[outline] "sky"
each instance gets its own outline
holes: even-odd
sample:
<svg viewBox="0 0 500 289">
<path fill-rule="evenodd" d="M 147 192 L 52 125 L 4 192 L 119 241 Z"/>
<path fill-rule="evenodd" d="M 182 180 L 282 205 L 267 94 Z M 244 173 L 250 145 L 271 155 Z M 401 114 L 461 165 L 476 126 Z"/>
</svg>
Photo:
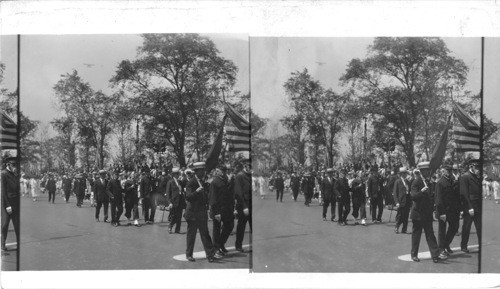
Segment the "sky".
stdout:
<svg viewBox="0 0 500 289">
<path fill-rule="evenodd" d="M 93 89 L 108 93 L 113 90 L 109 85 L 109 79 L 113 76 L 120 61 L 127 59 L 135 59 L 137 48 L 142 45 L 142 38 L 138 35 L 116 34 L 118 35 L 30 35 L 21 37 L 21 110 L 32 119 L 47 123 L 60 115 L 56 103 L 53 88 L 62 75 L 70 73 L 75 69 L 84 80 L 90 83 Z M 249 53 L 248 36 L 244 34 L 203 34 L 214 41 L 222 57 L 232 60 L 239 69 L 235 89 L 245 93 L 249 93 Z M 2 36 L 2 61 L 6 66 L 4 85 L 11 91 L 16 89 L 17 44 L 17 36 Z"/>
<path fill-rule="evenodd" d="M 301 71 L 306 67 L 314 79 L 319 80 L 325 88 L 331 88 L 335 91 L 342 92 L 339 79 L 344 72 L 349 61 L 354 58 L 364 58 L 367 53 L 367 47 L 373 43 L 374 38 L 302 38 L 264 37 L 262 38 L 252 38 L 250 42 L 252 107 L 256 113 L 265 118 L 278 119 L 287 114 L 283 84 L 290 77 L 292 72 Z M 485 42 L 485 80 L 484 85 L 485 113 L 496 121 L 500 121 L 500 114 L 497 109 L 500 105 L 500 57 L 496 51 L 500 51 L 500 40 L 488 38 Z M 466 88 L 474 93 L 480 92 L 481 38 L 443 38 L 452 55 L 457 58 L 462 59 L 469 68 L 468 80 Z"/>
</svg>

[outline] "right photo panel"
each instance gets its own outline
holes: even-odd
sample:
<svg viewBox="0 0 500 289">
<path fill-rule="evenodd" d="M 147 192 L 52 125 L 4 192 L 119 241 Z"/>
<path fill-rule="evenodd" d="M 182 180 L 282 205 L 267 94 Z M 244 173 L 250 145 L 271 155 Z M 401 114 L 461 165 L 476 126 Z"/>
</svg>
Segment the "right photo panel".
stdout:
<svg viewBox="0 0 500 289">
<path fill-rule="evenodd" d="M 256 225 L 252 235 L 254 272 L 425 273 L 478 273 L 483 258 L 483 272 L 499 271 L 499 243 L 498 182 L 500 162 L 496 161 L 499 141 L 496 124 L 500 121 L 497 111 L 498 73 L 484 100 L 486 118 L 484 122 L 485 149 L 484 162 L 481 153 L 481 70 L 482 38 L 390 37 L 358 38 L 332 38 L 252 37 L 250 41 L 251 101 L 252 115 L 253 221 Z M 485 233 L 484 250 L 480 255 L 481 219 Z M 486 40 L 492 53 L 499 44 L 498 40 Z M 493 192 L 484 199 L 483 189 L 487 184 Z M 487 64 L 498 70 L 499 61 Z"/>
<path fill-rule="evenodd" d="M 484 169 L 483 190 L 483 231 L 481 269 L 481 273 L 500 273 L 500 175 L 500 68 L 500 56 L 497 51 L 500 51 L 500 38 L 484 38 L 484 58 L 485 58 L 483 111 L 484 115 L 484 142 L 483 151 L 485 163 Z"/>
</svg>

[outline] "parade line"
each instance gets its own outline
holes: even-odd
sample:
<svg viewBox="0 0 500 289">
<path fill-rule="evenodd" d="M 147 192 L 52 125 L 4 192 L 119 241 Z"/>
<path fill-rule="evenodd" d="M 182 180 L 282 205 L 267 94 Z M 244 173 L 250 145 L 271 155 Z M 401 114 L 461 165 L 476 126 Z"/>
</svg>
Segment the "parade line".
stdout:
<svg viewBox="0 0 500 289">
<path fill-rule="evenodd" d="M 193 253 L 193 257 L 198 260 L 205 259 L 206 259 L 206 256 L 205 251 L 199 251 Z M 182 254 L 174 256 L 173 255 L 173 259 L 179 261 L 183 261 L 187 262 L 186 256 L 185 254 Z M 229 256 L 235 253 L 240 253 L 239 251 L 235 251 L 233 252 L 228 252 L 226 256 Z M 225 248 L 230 251 L 237 249 L 233 246 L 234 247 L 231 247 Z M 248 248 L 251 246 L 247 244 L 248 245 L 243 245 L 242 248 Z"/>
<path fill-rule="evenodd" d="M 430 250 L 425 252 L 419 252 L 418 254 L 418 258 L 422 260 L 432 259 L 430 254 Z M 412 254 L 405 254 L 407 255 L 402 255 L 397 258 L 402 261 L 413 262 L 411 255 Z M 455 248 L 450 248 L 455 252 L 450 255 L 450 256 L 454 256 L 463 254 L 467 254 L 464 252 L 462 252 L 460 247 L 453 247 Z M 469 245 L 468 248 L 470 252 L 471 253 L 478 252 L 479 250 L 479 245 Z"/>
</svg>

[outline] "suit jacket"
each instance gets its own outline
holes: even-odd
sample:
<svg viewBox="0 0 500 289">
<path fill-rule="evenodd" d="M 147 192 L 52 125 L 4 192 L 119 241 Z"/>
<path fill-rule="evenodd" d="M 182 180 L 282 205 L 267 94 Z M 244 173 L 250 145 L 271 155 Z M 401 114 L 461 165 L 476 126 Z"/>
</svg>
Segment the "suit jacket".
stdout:
<svg viewBox="0 0 500 289">
<path fill-rule="evenodd" d="M 382 185 L 379 178 L 380 177 L 374 176 L 373 175 L 369 177 L 367 183 L 368 197 L 371 198 L 377 198 L 382 196 Z"/>
<path fill-rule="evenodd" d="M 339 198 L 339 197 L 344 201 L 346 201 L 350 199 L 349 193 L 350 189 L 348 184 L 348 180 L 345 178 L 340 178 L 336 180 L 334 186 L 334 192 L 337 198 Z"/>
<path fill-rule="evenodd" d="M 301 188 L 304 194 L 312 196 L 314 191 L 314 185 L 315 185 L 313 177 L 304 177 L 302 181 Z"/>
<path fill-rule="evenodd" d="M 421 177 L 414 179 L 411 185 L 411 195 L 413 203 L 411 210 L 410 217 L 412 220 L 429 221 L 433 221 L 434 201 L 434 197 L 429 188 L 425 193 L 421 191 L 425 185 Z"/>
<path fill-rule="evenodd" d="M 188 182 L 186 186 L 186 199 L 187 203 L 186 210 L 184 216 L 186 220 L 193 220 L 191 221 L 199 220 L 203 221 L 208 219 L 207 211 L 208 203 L 208 193 L 203 180 L 198 180 L 196 176 L 193 176 Z M 200 183 L 203 190 L 197 191 L 200 187 Z"/>
<path fill-rule="evenodd" d="M 47 179 L 46 189 L 50 192 L 55 192 L 56 190 L 56 181 L 53 179 L 49 179 L 48 181 Z"/>
<path fill-rule="evenodd" d="M 325 177 L 322 182 L 321 188 L 322 196 L 323 200 L 327 202 L 337 199 L 334 191 L 335 178 L 331 177 L 331 182 L 328 177 Z"/>
<path fill-rule="evenodd" d="M 235 177 L 234 182 L 234 196 L 236 201 L 238 205 L 243 207 L 243 209 L 251 207 L 251 195 L 252 191 L 251 184 L 251 174 L 244 171 L 240 171 Z"/>
<path fill-rule="evenodd" d="M 440 178 L 436 185 L 435 189 L 436 199 L 436 208 L 439 215 L 449 214 L 451 213 L 460 211 L 460 196 L 454 184 L 455 182 L 452 175 L 450 178 L 444 177 Z"/>
<path fill-rule="evenodd" d="M 94 197 L 97 201 L 102 202 L 109 202 L 109 195 L 108 195 L 106 190 L 108 182 L 107 178 L 106 180 L 105 178 L 103 183 L 101 180 L 101 178 L 99 178 L 94 181 Z"/>
<path fill-rule="evenodd" d="M 125 195 L 124 200 L 127 204 L 135 204 L 138 202 L 137 187 L 134 181 L 132 180 L 127 180 L 124 185 L 124 191 Z"/>
<path fill-rule="evenodd" d="M 395 182 L 394 185 L 393 194 L 396 201 L 396 202 L 400 204 L 400 207 L 411 207 L 412 203 L 410 192 L 410 187 L 411 185 L 409 181 L 405 179 L 403 184 L 403 181 L 400 176 Z M 405 186 L 406 183 L 406 188 Z"/>
<path fill-rule="evenodd" d="M 209 202 L 211 215 L 212 217 L 219 214 L 223 213 L 227 213 L 232 214 L 234 206 L 234 197 L 229 190 L 229 185 L 227 176 L 215 176 L 211 183 L 209 188 L 210 192 L 210 198 Z"/>
<path fill-rule="evenodd" d="M 298 191 L 300 188 L 300 178 L 296 176 L 295 177 L 291 177 L 290 184 L 292 190 L 294 191 Z"/>
<path fill-rule="evenodd" d="M 140 197 L 143 198 L 149 199 L 151 195 L 153 192 L 153 187 L 151 179 L 147 176 L 143 176 L 140 181 Z"/>
<path fill-rule="evenodd" d="M 166 175 L 161 175 L 158 180 L 157 193 L 158 193 L 162 195 L 166 194 L 166 189 L 168 182 L 170 178 Z"/>
<path fill-rule="evenodd" d="M 473 208 L 472 202 L 476 203 L 481 201 L 482 185 L 480 179 L 469 171 L 460 177 L 460 194 L 462 197 L 464 203 L 463 206 L 466 211 Z"/>
<path fill-rule="evenodd" d="M 110 199 L 113 198 L 115 203 L 118 203 L 123 202 L 123 195 L 122 197 L 123 192 L 123 188 L 122 188 L 120 180 L 113 179 L 109 181 L 108 180 L 107 188 L 106 193 L 107 191 L 107 194 Z"/>
<path fill-rule="evenodd" d="M 173 177 L 168 182 L 166 188 L 166 194 L 167 202 L 172 205 L 173 208 L 180 208 L 184 209 L 185 207 L 185 200 L 183 192 L 184 187 L 183 189 L 181 182 L 177 180 L 177 184 Z"/>
<path fill-rule="evenodd" d="M 5 208 L 15 206 L 19 204 L 20 190 L 20 186 L 19 177 L 12 172 L 5 169 L 1 173 L 1 190 L 2 204 L 2 208 Z"/>
<path fill-rule="evenodd" d="M 274 186 L 276 189 L 277 190 L 283 190 L 284 188 L 284 181 L 282 177 L 276 177 L 274 180 Z"/>
<path fill-rule="evenodd" d="M 365 201 L 366 201 L 365 190 L 366 186 L 360 179 L 356 178 L 352 181 L 351 185 L 352 197 L 353 203 L 361 203 Z"/>
<path fill-rule="evenodd" d="M 62 185 L 63 191 L 67 192 L 71 190 L 71 179 L 67 178 L 64 178 L 62 181 Z"/>
</svg>

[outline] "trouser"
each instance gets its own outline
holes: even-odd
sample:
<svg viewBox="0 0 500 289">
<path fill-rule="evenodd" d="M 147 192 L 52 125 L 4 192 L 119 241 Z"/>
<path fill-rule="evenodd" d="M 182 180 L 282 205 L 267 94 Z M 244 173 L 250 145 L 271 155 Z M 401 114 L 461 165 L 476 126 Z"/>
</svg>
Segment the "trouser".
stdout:
<svg viewBox="0 0 500 289">
<path fill-rule="evenodd" d="M 174 226 L 175 224 L 175 232 L 180 232 L 181 225 L 182 215 L 183 210 L 182 207 L 173 207 L 170 209 L 169 218 L 169 229 L 172 229 Z"/>
<path fill-rule="evenodd" d="M 138 220 L 139 219 L 138 206 L 137 202 L 132 201 L 128 201 L 126 202 L 125 203 L 125 216 L 128 220 L 129 219 L 132 217 L 132 211 L 133 213 L 133 218 L 134 220 Z"/>
<path fill-rule="evenodd" d="M 446 213 L 446 222 L 439 219 L 438 230 L 438 240 L 439 248 L 441 251 L 449 247 L 455 235 L 458 231 L 459 227 L 459 221 L 460 213 L 457 209 L 457 211 L 451 211 Z M 446 228 L 449 223 L 448 230 Z"/>
<path fill-rule="evenodd" d="M 312 199 L 313 194 L 314 193 L 310 192 L 311 193 L 307 192 L 304 194 L 305 198 L 305 205 L 306 205 L 310 204 Z"/>
<path fill-rule="evenodd" d="M 111 204 L 111 222 L 114 223 L 119 222 L 119 220 L 123 212 L 123 202 L 121 201 L 112 201 Z"/>
<path fill-rule="evenodd" d="M 433 229 L 433 220 L 412 220 L 412 236 L 411 257 L 418 257 L 419 246 L 421 238 L 422 230 L 424 230 L 427 242 L 432 259 L 439 255 L 439 250 L 435 235 Z"/>
<path fill-rule="evenodd" d="M 403 207 L 398 207 L 396 217 L 396 222 L 395 226 L 398 230 L 402 223 L 402 232 L 406 232 L 407 231 L 408 221 L 409 216 L 410 208 L 409 206 L 405 206 Z"/>
<path fill-rule="evenodd" d="M 244 237 L 245 229 L 247 221 L 249 223 L 250 231 L 252 231 L 252 207 L 251 203 L 250 203 L 248 216 L 245 216 L 243 211 L 243 207 L 240 205 L 237 206 L 238 218 L 236 234 L 235 248 L 242 248 L 242 244 Z"/>
<path fill-rule="evenodd" d="M 234 227 L 234 216 L 231 209 L 227 211 L 221 213 L 221 221 L 216 221 L 218 220 L 213 219 L 213 237 L 214 245 L 216 250 L 220 249 L 224 246 L 232 231 Z"/>
<path fill-rule="evenodd" d="M 292 189 L 292 192 L 294 201 L 296 201 L 299 193 L 299 190 L 297 189 Z"/>
<path fill-rule="evenodd" d="M 335 213 L 336 201 L 333 196 L 332 199 L 328 200 L 323 200 L 323 212 L 322 214 L 323 218 L 326 218 L 328 208 L 331 204 L 331 218 L 332 220 L 335 219 Z"/>
<path fill-rule="evenodd" d="M 462 231 L 461 248 L 463 249 L 467 249 L 471 227 L 473 222 L 474 223 L 479 244 L 481 244 L 481 213 L 479 205 L 481 205 L 477 202 L 471 202 L 474 210 L 474 217 L 470 216 L 467 210 L 464 210 L 463 219 Z M 478 201 L 481 202 L 481 200 Z"/>
<path fill-rule="evenodd" d="M 55 199 L 55 191 L 49 190 L 48 193 L 49 198 L 48 201 L 50 203 L 52 199 L 52 203 L 54 203 Z"/>
<path fill-rule="evenodd" d="M 2 204 L 1 213 L 1 244 L 2 248 L 5 247 L 10 221 L 12 220 L 16 237 L 19 237 L 20 215 L 20 211 L 19 213 L 20 208 L 18 199 L 13 198 L 9 198 L 9 203 L 11 204 L 12 210 L 11 214 L 8 214 L 5 207 L 4 208 L 5 204 Z"/>
<path fill-rule="evenodd" d="M 144 218 L 145 221 L 151 221 L 150 215 L 151 203 L 151 199 L 149 198 L 143 198 L 142 203 L 142 214 Z M 154 217 L 153 220 L 154 222 Z"/>
<path fill-rule="evenodd" d="M 95 217 L 97 219 L 99 219 L 100 210 L 103 205 L 104 205 L 103 212 L 104 210 L 104 221 L 108 220 L 108 209 L 109 201 L 101 201 L 97 200 L 96 210 Z"/>
<path fill-rule="evenodd" d="M 64 193 L 64 197 L 66 202 L 68 202 L 70 197 L 70 190 L 65 190 Z"/>
<path fill-rule="evenodd" d="M 346 198 L 342 198 L 339 202 L 338 209 L 339 223 L 344 222 L 347 220 L 347 217 L 350 211 L 350 200 L 347 196 Z"/>
<path fill-rule="evenodd" d="M 82 193 L 78 193 L 76 194 L 77 200 L 77 206 L 81 206 L 83 203 L 84 195 L 86 194 Z"/>
<path fill-rule="evenodd" d="M 280 202 L 282 202 L 283 196 L 283 189 L 277 189 L 276 192 L 276 200 L 277 202 L 279 198 Z"/>
<path fill-rule="evenodd" d="M 152 195 L 151 193 L 150 203 L 150 207 L 151 211 L 150 212 L 150 219 L 148 219 L 152 222 L 154 222 L 155 214 L 157 206 L 157 202 L 159 195 L 160 194 L 154 193 Z"/>
<path fill-rule="evenodd" d="M 202 243 L 207 257 L 210 257 L 214 255 L 214 251 L 212 241 L 209 234 L 208 227 L 208 221 L 205 217 L 201 219 L 187 220 L 187 235 L 186 240 L 187 244 L 186 253 L 186 257 L 192 257 L 196 238 L 196 234 L 198 230 L 199 230 Z"/>
<path fill-rule="evenodd" d="M 372 198 L 370 204 L 370 208 L 372 216 L 372 221 L 379 220 L 377 221 L 381 221 L 381 219 L 383 211 L 383 198 L 379 196 L 379 197 Z M 378 214 L 377 211 L 377 207 L 378 209 Z"/>
<path fill-rule="evenodd" d="M 353 198 L 353 209 L 352 216 L 356 219 L 358 219 L 358 216 L 363 219 L 367 218 L 366 217 L 366 206 L 365 208 L 366 202 L 364 197 L 355 197 L 357 198 Z"/>
<path fill-rule="evenodd" d="M 393 196 L 390 190 L 386 190 L 384 195 L 385 205 L 395 205 L 394 197 Z"/>
</svg>

